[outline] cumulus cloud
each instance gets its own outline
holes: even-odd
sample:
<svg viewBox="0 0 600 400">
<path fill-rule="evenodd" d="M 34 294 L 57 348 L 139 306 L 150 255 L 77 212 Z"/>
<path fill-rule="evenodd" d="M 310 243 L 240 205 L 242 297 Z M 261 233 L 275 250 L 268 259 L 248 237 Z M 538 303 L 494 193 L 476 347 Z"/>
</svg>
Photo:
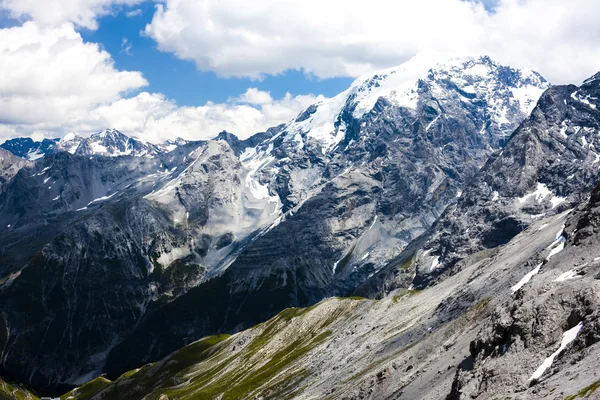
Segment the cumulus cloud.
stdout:
<svg viewBox="0 0 600 400">
<path fill-rule="evenodd" d="M 199 69 L 215 71 L 220 75 L 258 78 L 294 69 L 323 78 L 338 76 L 358 76 L 364 73 L 402 63 L 415 54 L 425 51 L 435 51 L 489 55 L 503 62 L 519 67 L 531 67 L 538 70 L 554 83 L 577 82 L 594 73 L 600 64 L 600 53 L 596 50 L 600 37 L 600 3 L 596 0 L 486 0 L 487 10 L 481 1 L 445 0 L 373 0 L 367 3 L 338 0 L 312 0 L 294 1 L 264 0 L 253 2 L 238 0 L 166 0 L 157 6 L 152 22 L 146 26 L 144 33 L 154 39 L 160 50 L 173 53 L 181 59 L 193 60 Z"/>
<path fill-rule="evenodd" d="M 110 55 L 95 43 L 85 43 L 72 25 L 68 23 L 56 28 L 44 28 L 33 22 L 27 22 L 22 26 L 0 30 L 0 52 L 2 59 L 0 66 L 0 139 L 23 135 L 37 138 L 61 136 L 69 132 L 88 134 L 109 127 L 115 127 L 125 132 L 153 142 L 159 142 L 173 136 L 180 136 L 189 139 L 205 139 L 213 137 L 223 128 L 245 137 L 291 119 L 315 101 L 322 100 L 322 96 L 293 96 L 289 94 L 276 101 L 270 94 L 252 87 L 233 101 L 221 104 L 209 103 L 199 107 L 178 107 L 175 102 L 158 93 L 135 93 L 148 84 L 140 72 L 117 70 Z M 129 41 L 123 41 L 126 50 Z"/>
<path fill-rule="evenodd" d="M 234 133 L 241 138 L 246 138 L 256 133 L 290 120 L 311 104 L 323 100 L 324 96 L 304 95 L 294 96 L 288 93 L 281 99 L 262 103 L 259 108 L 244 104 L 207 102 L 205 105 L 197 107 L 180 107 L 161 94 L 143 92 L 134 97 L 119 100 L 93 110 L 86 120 L 81 122 L 78 126 L 71 129 L 77 131 L 85 130 L 91 132 L 109 126 L 113 126 L 128 134 L 156 143 L 178 136 L 183 138 L 196 140 L 214 138 L 222 129 Z"/>
<path fill-rule="evenodd" d="M 27 22 L 22 26 L 0 30 L 0 51 L 2 62 L 0 62 L 0 123 L 14 125 L 59 124 L 81 118 L 82 110 L 87 110 L 103 104 L 118 100 L 125 94 L 143 87 L 148 83 L 139 72 L 117 70 L 110 55 L 96 44 L 84 42 L 70 23 L 56 28 L 42 28 L 33 22 Z"/>
<path fill-rule="evenodd" d="M 268 104 L 273 102 L 273 98 L 271 97 L 270 92 L 262 91 L 257 88 L 248 88 L 246 92 L 236 98 L 230 99 L 230 101 L 235 102 L 251 104 L 257 105 L 261 105 Z"/>
<path fill-rule="evenodd" d="M 31 19 L 44 26 L 58 26 L 64 23 L 70 22 L 82 27 L 94 30 L 97 29 L 97 19 L 102 16 L 109 14 L 113 11 L 115 6 L 131 6 L 139 3 L 145 0 L 0 0 L 0 8 L 8 10 L 13 18 L 24 18 Z"/>
</svg>

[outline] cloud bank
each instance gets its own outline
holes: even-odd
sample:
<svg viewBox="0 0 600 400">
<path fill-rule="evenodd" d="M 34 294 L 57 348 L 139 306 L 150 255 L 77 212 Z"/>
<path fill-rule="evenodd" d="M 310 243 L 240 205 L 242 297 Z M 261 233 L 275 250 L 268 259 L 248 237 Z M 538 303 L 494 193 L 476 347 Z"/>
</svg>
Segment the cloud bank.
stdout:
<svg viewBox="0 0 600 400">
<path fill-rule="evenodd" d="M 313 0 L 293 1 L 265 0 L 250 2 L 239 0 L 167 0 L 157 5 L 152 22 L 145 27 L 145 34 L 154 39 L 160 50 L 174 54 L 179 58 L 194 61 L 199 69 L 214 71 L 223 76 L 260 78 L 270 74 L 278 74 L 290 69 L 298 69 L 321 78 L 344 76 L 355 77 L 367 72 L 400 64 L 419 52 L 432 51 L 491 56 L 506 65 L 535 68 L 553 83 L 578 83 L 600 69 L 600 23 L 600 2 L 592 0 L 500 0 L 494 3 L 486 2 L 492 11 L 479 1 L 447 0 L 372 0 L 367 3 L 341 0 Z"/>
<path fill-rule="evenodd" d="M 600 41 L 600 3 L 596 0 L 469 0 L 372 0 L 367 3 L 332 0 L 264 0 L 253 2 L 237 0 L 165 0 L 158 2 L 152 19 L 142 33 L 155 41 L 158 49 L 194 63 L 199 69 L 213 71 L 223 77 L 263 77 L 297 69 L 317 78 L 352 77 L 402 63 L 416 54 L 430 51 L 460 54 L 487 54 L 506 65 L 535 68 L 553 83 L 578 83 L 600 69 L 600 52 L 597 45 Z M 96 29 L 101 16 L 122 11 L 129 17 L 139 16 L 140 10 L 131 8 L 144 0 L 0 0 L 0 8 L 25 22 L 20 26 L 0 30 L 0 140 L 15 136 L 56 137 L 72 131 L 87 134 L 110 126 L 154 142 L 177 136 L 192 139 L 207 139 L 224 129 L 245 137 L 293 118 L 304 108 L 324 97 L 312 95 L 296 96 L 289 94 L 275 100 L 270 93 L 252 88 L 222 104 L 207 103 L 198 107 L 180 107 L 162 94 L 143 91 L 148 83 L 140 72 L 117 70 L 110 55 L 98 44 L 84 42 L 77 29 Z M 122 51 L 131 54 L 130 43 L 124 39 Z"/>
</svg>

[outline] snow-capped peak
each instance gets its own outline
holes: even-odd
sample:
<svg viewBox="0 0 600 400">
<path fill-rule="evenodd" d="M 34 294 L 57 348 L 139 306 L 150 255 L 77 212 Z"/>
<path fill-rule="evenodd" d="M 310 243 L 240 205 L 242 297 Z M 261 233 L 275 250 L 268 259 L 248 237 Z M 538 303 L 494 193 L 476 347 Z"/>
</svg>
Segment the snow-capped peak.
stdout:
<svg viewBox="0 0 600 400">
<path fill-rule="evenodd" d="M 115 129 L 110 128 L 91 135 L 88 138 L 82 139 L 74 154 L 81 155 L 124 156 L 122 155 L 142 156 L 146 156 L 150 157 L 156 155 L 159 151 L 156 146 L 128 136 Z"/>
<path fill-rule="evenodd" d="M 528 116 L 545 89 L 549 87 L 548 82 L 536 72 L 528 69 L 515 69 L 499 64 L 486 56 L 478 57 L 450 57 L 442 53 L 426 53 L 417 55 L 401 65 L 365 75 L 355 80 L 347 90 L 332 98 L 324 100 L 311 106 L 285 127 L 289 138 L 306 136 L 319 142 L 324 152 L 333 149 L 345 136 L 344 116 L 350 115 L 356 119 L 360 119 L 372 110 L 379 99 L 383 98 L 394 105 L 415 112 L 418 108 L 426 91 L 428 98 L 433 98 L 443 101 L 449 97 L 449 92 L 457 92 L 468 101 L 475 99 L 486 103 L 492 122 L 498 126 L 506 125 L 513 129 L 508 116 L 516 111 Z"/>
<path fill-rule="evenodd" d="M 186 144 L 190 142 L 180 137 L 178 137 L 174 139 L 169 139 L 165 141 L 160 145 L 159 146 L 162 151 L 170 152 L 181 146 L 185 145 Z"/>
<path fill-rule="evenodd" d="M 61 151 L 65 151 L 74 154 L 79 146 L 83 138 L 80 136 L 72 132 L 67 134 L 57 143 L 56 150 Z"/>
<path fill-rule="evenodd" d="M 63 137 L 60 139 L 59 143 L 65 143 L 74 140 L 79 136 L 71 131 L 70 133 L 68 133 Z"/>
</svg>

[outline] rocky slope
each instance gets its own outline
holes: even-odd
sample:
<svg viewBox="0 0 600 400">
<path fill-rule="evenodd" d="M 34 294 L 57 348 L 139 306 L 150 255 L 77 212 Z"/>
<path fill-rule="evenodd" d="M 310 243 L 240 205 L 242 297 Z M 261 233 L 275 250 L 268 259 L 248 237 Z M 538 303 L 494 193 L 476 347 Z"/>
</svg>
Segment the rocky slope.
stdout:
<svg viewBox="0 0 600 400">
<path fill-rule="evenodd" d="M 59 140 L 57 139 L 43 139 L 40 143 L 30 138 L 16 138 L 14 139 L 10 139 L 1 144 L 0 147 L 11 152 L 13 154 L 19 157 L 30 160 L 35 160 L 43 157 L 48 153 L 53 152 Z"/>
<path fill-rule="evenodd" d="M 0 144 L 0 148 L 7 150 L 17 156 L 33 161 L 58 152 L 67 152 L 74 154 L 92 156 L 108 156 L 112 157 L 128 155 L 142 157 L 153 157 L 161 153 L 167 153 L 174 150 L 180 146 L 184 146 L 190 142 L 179 138 L 156 145 L 128 136 L 115 129 L 106 129 L 86 137 L 70 133 L 59 139 L 44 139 L 40 142 L 34 141 L 30 138 L 20 138 L 10 139 Z"/>
<path fill-rule="evenodd" d="M 10 226 L 0 231 L 0 302 L 4 305 L 0 325 L 8 328 L 0 334 L 0 372 L 9 371 L 14 378 L 44 388 L 79 384 L 105 371 L 112 379 L 126 370 L 156 359 L 203 336 L 217 332 L 235 332 L 270 318 L 285 307 L 311 305 L 329 296 L 347 293 L 371 278 L 436 221 L 448 205 L 453 203 L 494 149 L 499 149 L 528 113 L 547 84 L 536 72 L 506 68 L 486 58 L 456 59 L 440 65 L 418 58 L 402 66 L 360 78 L 345 93 L 310 107 L 292 121 L 243 141 L 224 131 L 214 141 L 181 143 L 167 153 L 159 147 L 147 147 L 111 129 L 87 138 L 63 140 L 63 148 L 20 170 L 0 191 L 0 226 Z M 414 269 L 411 264 L 402 275 L 405 288 L 410 285 Z M 81 139 L 76 149 L 69 142 Z"/>
<path fill-rule="evenodd" d="M 11 179 L 17 174 L 20 169 L 28 165 L 27 161 L 0 147 L 0 192 L 4 184 Z"/>
<path fill-rule="evenodd" d="M 419 290 L 398 289 L 380 300 L 331 298 L 309 308 L 289 308 L 265 323 L 231 336 L 225 335 L 207 337 L 174 352 L 160 361 L 136 368 L 111 381 L 102 378 L 65 395 L 64 399 L 249 399 L 435 399 L 500 398 L 523 399 L 541 398 L 555 400 L 597 397 L 600 380 L 596 366 L 600 351 L 600 320 L 597 315 L 600 298 L 600 256 L 597 245 L 600 208 L 600 189 L 598 185 L 590 200 L 574 210 L 537 220 L 512 240 L 494 250 L 471 256 L 463 269 L 434 286 Z"/>
<path fill-rule="evenodd" d="M 422 287 L 453 273 L 461 268 L 461 261 L 466 255 L 505 243 L 532 223 L 543 216 L 558 213 L 579 203 L 588 196 L 599 175 L 600 160 L 598 134 L 600 130 L 600 115 L 598 99 L 600 95 L 600 80 L 597 75 L 585 81 L 580 87 L 572 85 L 552 87 L 544 93 L 530 117 L 525 120 L 514 133 L 504 150 L 494 154 L 465 190 L 456 204 L 449 208 L 433 227 L 377 276 L 365 285 L 359 292 L 377 295 L 398 286 L 404 286 L 406 282 L 398 273 L 397 265 L 414 256 L 415 275 L 411 283 L 416 287 Z"/>
</svg>

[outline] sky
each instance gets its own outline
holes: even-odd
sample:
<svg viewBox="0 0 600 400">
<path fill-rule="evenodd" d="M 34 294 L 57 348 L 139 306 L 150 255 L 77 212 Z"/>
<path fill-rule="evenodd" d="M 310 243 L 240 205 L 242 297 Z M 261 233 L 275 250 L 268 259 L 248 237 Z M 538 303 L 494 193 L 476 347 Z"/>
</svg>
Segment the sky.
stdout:
<svg viewBox="0 0 600 400">
<path fill-rule="evenodd" d="M 419 53 L 436 52 L 489 56 L 508 66 L 534 68 L 553 84 L 578 83 L 600 70 L 600 2 L 593 0 L 373 0 L 366 2 L 339 0 L 264 0 L 252 2 L 237 0 L 0 0 L 0 141 L 16 136 L 60 137 L 70 132 L 87 135 L 109 127 L 154 143 L 173 138 L 209 139 L 225 129 L 243 138 L 290 120 L 311 104 L 333 96 L 346 89 L 359 76 L 403 63 Z"/>
</svg>

